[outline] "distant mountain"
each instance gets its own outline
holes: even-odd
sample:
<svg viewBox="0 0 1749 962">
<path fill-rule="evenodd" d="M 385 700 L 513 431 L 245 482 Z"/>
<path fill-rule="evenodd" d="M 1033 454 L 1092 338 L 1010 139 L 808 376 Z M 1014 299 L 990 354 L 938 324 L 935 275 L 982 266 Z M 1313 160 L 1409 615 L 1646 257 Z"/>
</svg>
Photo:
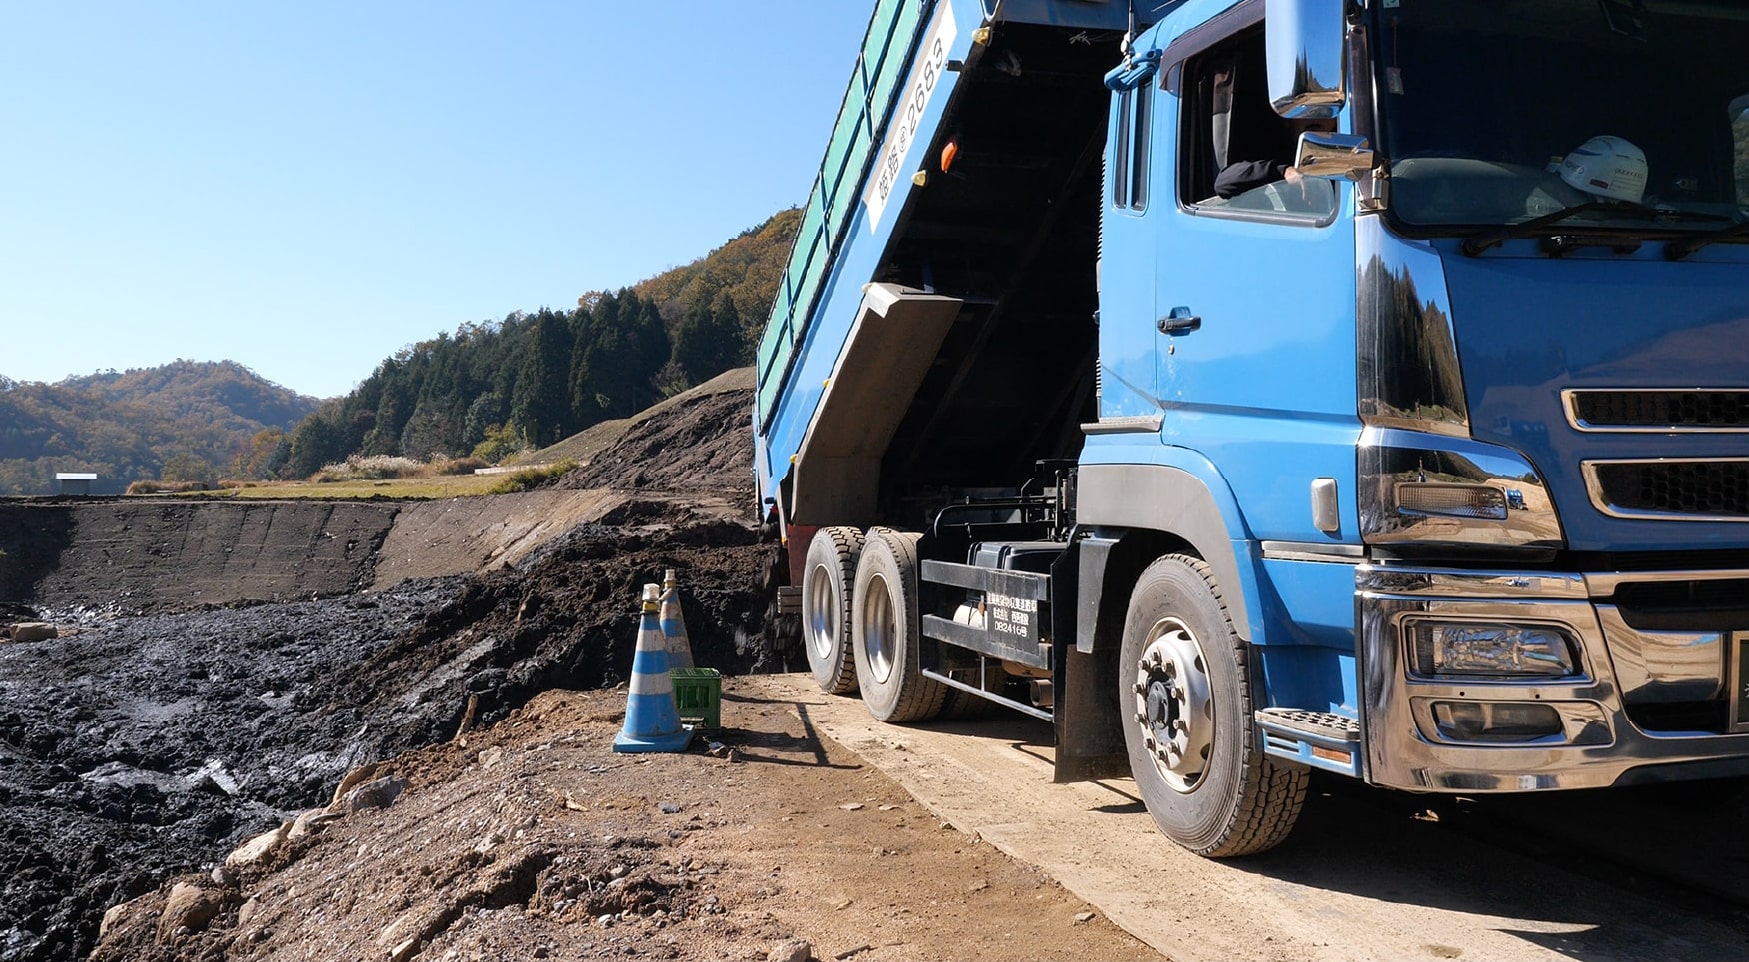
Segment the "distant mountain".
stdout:
<svg viewBox="0 0 1749 962">
<path fill-rule="evenodd" d="M 189 480 L 236 474 L 260 476 L 276 454 L 283 460 L 284 434 L 318 407 L 318 399 L 301 395 L 264 379 L 232 361 L 206 362 L 180 360 L 155 368 L 102 372 L 52 383 L 18 382 L 0 376 L 0 495 L 55 493 L 57 472 L 97 473 L 95 493 L 121 493 L 131 481 L 172 476 Z"/>
</svg>

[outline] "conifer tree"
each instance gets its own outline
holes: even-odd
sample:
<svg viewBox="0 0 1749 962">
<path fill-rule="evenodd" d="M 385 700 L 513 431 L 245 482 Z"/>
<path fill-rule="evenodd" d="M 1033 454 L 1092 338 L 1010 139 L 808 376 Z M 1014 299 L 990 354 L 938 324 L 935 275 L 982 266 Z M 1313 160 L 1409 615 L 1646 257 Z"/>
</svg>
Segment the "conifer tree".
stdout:
<svg viewBox="0 0 1749 962">
<path fill-rule="evenodd" d="M 550 445 L 568 434 L 572 425 L 567 382 L 570 358 L 573 348 L 569 316 L 543 308 L 535 317 L 532 330 L 525 340 L 525 348 L 518 371 L 513 402 L 512 417 L 534 444 Z"/>
</svg>

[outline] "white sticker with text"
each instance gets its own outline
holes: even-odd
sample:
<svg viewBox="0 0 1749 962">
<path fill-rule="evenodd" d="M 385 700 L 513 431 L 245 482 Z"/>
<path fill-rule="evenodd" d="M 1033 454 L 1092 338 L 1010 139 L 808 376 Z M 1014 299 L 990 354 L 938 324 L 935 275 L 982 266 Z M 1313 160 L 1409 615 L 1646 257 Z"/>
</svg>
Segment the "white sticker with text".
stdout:
<svg viewBox="0 0 1749 962">
<path fill-rule="evenodd" d="M 956 37 L 956 29 L 950 1 L 937 4 L 935 21 L 919 47 L 919 54 L 906 84 L 904 96 L 895 106 L 864 197 L 868 210 L 868 224 L 871 234 L 876 230 L 890 198 L 909 179 L 909 172 L 904 169 L 904 160 L 917 135 L 924 115 L 946 69 L 947 57 Z"/>
</svg>

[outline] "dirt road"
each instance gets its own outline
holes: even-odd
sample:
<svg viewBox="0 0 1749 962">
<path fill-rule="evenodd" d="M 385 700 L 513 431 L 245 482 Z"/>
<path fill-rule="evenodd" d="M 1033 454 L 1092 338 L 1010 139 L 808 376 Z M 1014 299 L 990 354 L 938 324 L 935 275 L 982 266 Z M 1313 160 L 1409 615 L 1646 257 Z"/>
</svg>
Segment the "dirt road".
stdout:
<svg viewBox="0 0 1749 962">
<path fill-rule="evenodd" d="M 1324 783 L 1289 843 L 1263 856 L 1220 862 L 1193 857 L 1159 836 L 1128 779 L 1069 785 L 1050 785 L 1052 746 L 1049 725 L 1019 716 L 901 728 L 873 721 L 855 699 L 822 695 L 804 675 L 748 679 L 747 690 L 775 701 L 790 700 L 816 728 L 888 774 L 937 816 L 1028 864 L 1036 865 L 1129 932 L 1174 960 L 1378 960 L 1459 958 L 1496 960 L 1725 959 L 1749 957 L 1749 891 L 1743 884 L 1743 812 L 1728 805 L 1707 811 L 1684 809 L 1681 793 L 1590 793 L 1555 799 L 1423 804 L 1427 799 Z M 1562 840 L 1556 821 L 1611 833 Z M 1655 864 L 1628 858 L 1637 848 L 1656 852 Z M 1657 846 L 1620 842 L 1625 835 L 1658 838 Z"/>
<path fill-rule="evenodd" d="M 546 692 L 499 724 L 375 767 L 367 777 L 401 787 L 385 806 L 354 807 L 308 824 L 308 834 L 280 843 L 258 861 L 185 876 L 111 912 L 93 962 L 187 962 L 191 960 L 503 960 L 626 957 L 693 960 L 760 959 L 796 939 L 808 942 L 800 958 L 882 961 L 1082 959 L 1143 962 L 1159 956 L 1036 869 L 942 823 L 884 774 L 821 733 L 799 702 L 742 678 L 725 692 L 718 753 L 703 740 L 686 753 L 631 756 L 610 749 L 626 703 L 620 691 Z"/>
</svg>

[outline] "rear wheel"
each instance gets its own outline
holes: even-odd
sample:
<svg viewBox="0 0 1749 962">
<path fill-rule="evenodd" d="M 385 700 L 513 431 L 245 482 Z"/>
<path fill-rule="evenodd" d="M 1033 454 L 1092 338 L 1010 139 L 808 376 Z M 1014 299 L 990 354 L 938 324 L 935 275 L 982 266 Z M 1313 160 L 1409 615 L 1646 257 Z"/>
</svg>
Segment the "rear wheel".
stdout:
<svg viewBox="0 0 1749 962">
<path fill-rule="evenodd" d="M 1278 764 L 1257 749 L 1244 646 L 1234 631 L 1209 567 L 1197 557 L 1175 555 L 1161 558 L 1144 571 L 1133 593 L 1126 618 L 1119 674 L 1124 733 L 1132 772 L 1148 809 L 1162 833 L 1193 852 L 1210 857 L 1238 856 L 1264 851 L 1287 838 L 1304 803 L 1310 774 L 1303 768 Z"/>
<path fill-rule="evenodd" d="M 844 695 L 857 689 L 855 661 L 852 655 L 851 601 L 855 576 L 864 543 L 862 531 L 846 526 L 821 527 L 813 537 L 807 550 L 802 587 L 802 629 L 803 645 L 813 678 L 824 692 Z"/>
<path fill-rule="evenodd" d="M 780 664 L 787 671 L 795 645 L 800 635 L 799 619 L 792 613 L 783 612 L 779 597 L 781 588 L 788 585 L 789 563 L 787 549 L 780 546 L 772 550 L 762 579 L 761 590 L 767 600 L 765 615 L 766 632 L 764 642 L 756 652 L 756 664 Z"/>
<path fill-rule="evenodd" d="M 939 715 L 949 688 L 920 674 L 920 610 L 918 592 L 917 534 L 875 528 L 867 534 L 854 581 L 853 648 L 857 682 L 865 705 L 876 719 L 896 722 L 925 720 Z"/>
</svg>

